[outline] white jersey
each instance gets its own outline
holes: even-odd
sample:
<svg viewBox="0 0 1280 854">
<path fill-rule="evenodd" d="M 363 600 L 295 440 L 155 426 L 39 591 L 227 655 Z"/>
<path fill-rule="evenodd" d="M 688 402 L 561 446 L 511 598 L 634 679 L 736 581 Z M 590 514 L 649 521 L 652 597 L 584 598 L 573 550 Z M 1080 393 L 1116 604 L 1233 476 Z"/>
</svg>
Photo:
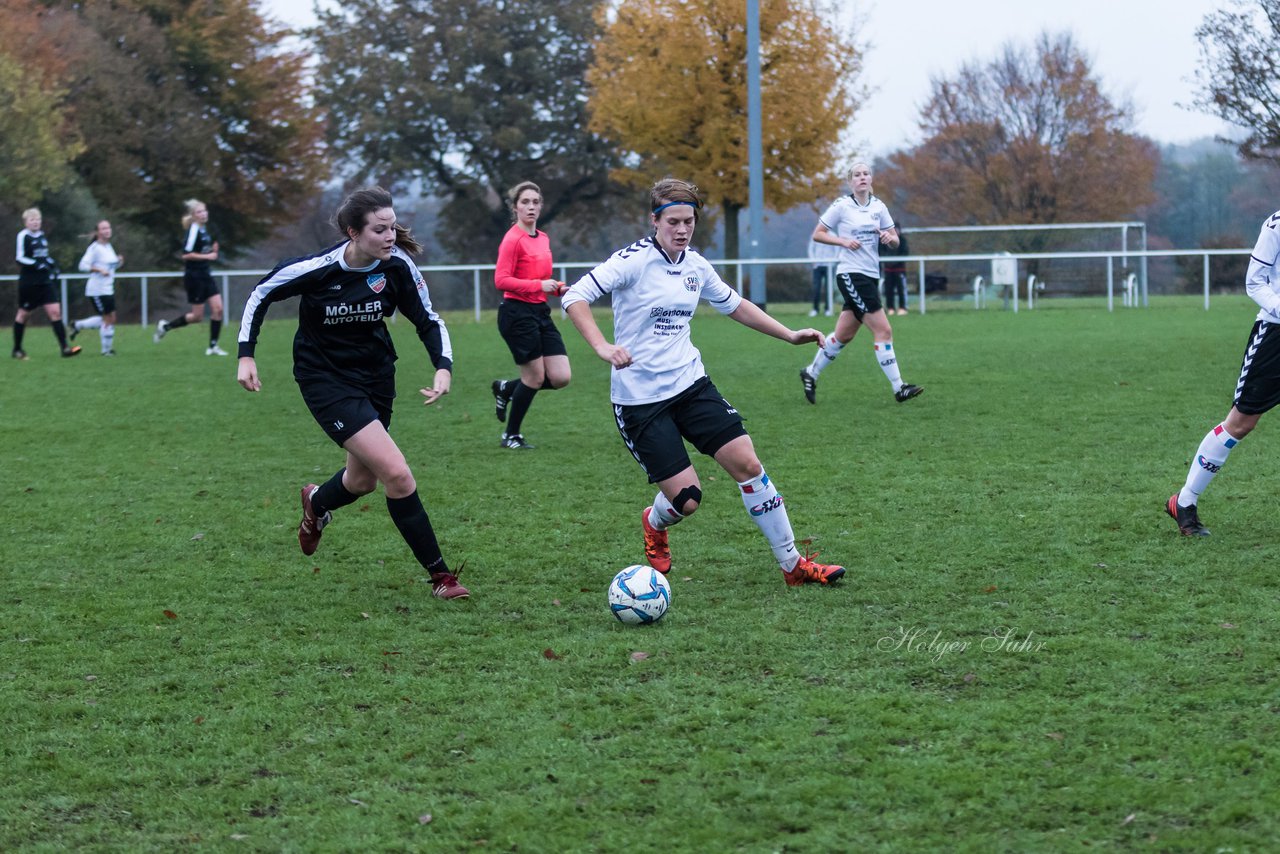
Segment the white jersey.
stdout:
<svg viewBox="0 0 1280 854">
<path fill-rule="evenodd" d="M 592 303 L 607 293 L 611 295 L 614 320 L 614 343 L 627 349 L 632 358 L 632 365 L 611 371 L 611 401 L 619 405 L 637 405 L 664 401 L 678 394 L 706 375 L 699 351 L 691 343 L 690 322 L 701 298 L 722 314 L 731 314 L 740 306 L 742 297 L 721 279 L 709 262 L 694 250 L 687 250 L 674 259 L 668 256 L 650 235 L 619 251 L 577 281 L 561 299 L 564 309 L 578 302 Z"/>
<path fill-rule="evenodd" d="M 85 296 L 89 297 L 113 295 L 114 272 L 121 263 L 119 257 L 110 243 L 103 244 L 95 240 L 89 245 L 79 263 L 79 271 L 90 274 L 86 284 Z M 91 270 L 94 266 L 108 270 L 105 274 Z"/>
<path fill-rule="evenodd" d="M 1277 273 L 1277 264 L 1280 259 L 1280 234 L 1276 233 L 1280 225 L 1280 210 L 1263 222 L 1258 239 L 1251 254 L 1246 279 L 1247 294 L 1262 307 L 1255 319 L 1272 323 L 1280 323 L 1280 282 Z"/>
<path fill-rule="evenodd" d="M 837 274 L 856 273 L 875 279 L 880 277 L 879 262 L 880 231 L 893 228 L 894 223 L 885 205 L 874 195 L 869 196 L 866 205 L 859 204 L 851 194 L 837 198 L 819 220 L 832 234 L 842 238 L 855 238 L 862 245 L 856 250 L 839 247 Z"/>
</svg>

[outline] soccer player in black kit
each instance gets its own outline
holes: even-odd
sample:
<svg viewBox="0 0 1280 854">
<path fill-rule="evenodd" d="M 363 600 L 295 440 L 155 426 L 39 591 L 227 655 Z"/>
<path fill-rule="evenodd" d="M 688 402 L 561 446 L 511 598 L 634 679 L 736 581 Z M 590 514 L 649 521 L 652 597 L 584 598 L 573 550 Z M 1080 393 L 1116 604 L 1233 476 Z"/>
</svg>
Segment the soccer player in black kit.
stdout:
<svg viewBox="0 0 1280 854">
<path fill-rule="evenodd" d="M 247 300 L 239 334 L 238 383 L 251 393 L 262 389 L 253 355 L 261 326 L 271 302 L 299 295 L 299 325 L 294 340 L 294 374 L 303 398 L 319 425 L 347 454 L 346 466 L 321 485 L 309 484 L 301 492 L 302 515 L 298 535 L 303 554 L 313 554 L 333 511 L 352 503 L 383 483 L 387 506 L 394 523 L 431 580 L 433 595 L 443 599 L 465 598 L 469 592 L 448 569 L 406 459 L 388 432 L 395 392 L 395 350 L 383 317 L 397 310 L 414 325 L 436 370 L 431 388 L 419 389 L 429 405 L 450 391 L 452 360 L 451 342 L 442 320 L 432 309 L 427 285 L 410 257 L 422 250 L 407 228 L 397 223 L 391 195 L 379 187 L 352 192 L 339 209 L 334 222 L 347 239 L 317 255 L 285 261 L 258 283 Z"/>
<path fill-rule="evenodd" d="M 182 219 L 184 237 L 181 257 L 184 263 L 184 284 L 191 307 L 188 312 L 172 320 L 159 320 L 152 340 L 157 343 L 170 331 L 202 321 L 206 302 L 210 311 L 210 333 L 209 344 L 205 351 L 207 356 L 228 356 L 218 343 L 223 321 L 223 307 L 222 296 L 212 276 L 211 263 L 219 258 L 220 247 L 207 228 L 209 215 L 205 203 L 197 199 L 189 199 L 184 203 L 186 212 Z"/>
</svg>

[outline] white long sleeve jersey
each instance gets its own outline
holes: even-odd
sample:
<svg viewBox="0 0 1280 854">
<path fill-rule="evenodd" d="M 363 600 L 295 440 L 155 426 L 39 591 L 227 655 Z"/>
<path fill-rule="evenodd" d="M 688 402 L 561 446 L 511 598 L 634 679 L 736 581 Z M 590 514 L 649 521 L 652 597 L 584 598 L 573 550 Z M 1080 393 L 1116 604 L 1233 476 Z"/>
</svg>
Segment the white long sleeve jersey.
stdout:
<svg viewBox="0 0 1280 854">
<path fill-rule="evenodd" d="M 671 259 L 650 235 L 619 251 L 578 280 L 561 299 L 565 308 L 582 301 L 590 304 L 607 293 L 611 295 L 614 324 L 614 344 L 625 347 L 632 357 L 632 365 L 611 371 L 611 401 L 619 405 L 636 405 L 664 401 L 682 392 L 706 374 L 698 349 L 691 343 L 690 322 L 701 298 L 722 314 L 733 314 L 743 298 L 720 278 L 711 264 L 693 249 Z"/>
<path fill-rule="evenodd" d="M 1280 278 L 1277 274 L 1277 263 L 1280 259 L 1280 235 L 1277 231 L 1280 226 L 1280 210 L 1264 221 L 1251 256 L 1246 278 L 1246 292 L 1261 308 L 1256 319 L 1280 324 Z"/>
<path fill-rule="evenodd" d="M 90 274 L 86 284 L 85 297 L 113 295 L 114 273 L 120 263 L 120 259 L 110 243 L 103 244 L 95 239 L 88 247 L 78 265 L 80 271 Z M 110 271 L 105 274 L 92 270 L 94 266 Z"/>
</svg>

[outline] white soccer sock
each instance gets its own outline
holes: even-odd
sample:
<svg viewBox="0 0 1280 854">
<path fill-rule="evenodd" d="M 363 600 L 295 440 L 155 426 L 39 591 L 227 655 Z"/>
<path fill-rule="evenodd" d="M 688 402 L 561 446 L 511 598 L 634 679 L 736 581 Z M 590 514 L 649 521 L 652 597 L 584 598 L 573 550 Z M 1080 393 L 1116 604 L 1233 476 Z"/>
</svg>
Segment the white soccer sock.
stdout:
<svg viewBox="0 0 1280 854">
<path fill-rule="evenodd" d="M 833 331 L 826 339 L 826 343 L 817 352 L 808 369 L 809 374 L 816 378 L 828 366 L 835 360 L 845 345 L 837 339 Z"/>
<path fill-rule="evenodd" d="M 877 342 L 874 346 L 875 355 L 882 370 L 891 383 L 893 389 L 896 393 L 903 385 L 898 364 L 892 342 Z"/>
<path fill-rule="evenodd" d="M 764 471 L 757 477 L 738 484 L 745 508 L 765 536 L 780 566 L 786 571 L 793 569 L 800 558 L 795 548 L 795 538 L 782 497 Z"/>
<path fill-rule="evenodd" d="M 100 328 L 103 322 L 101 316 L 96 315 L 77 321 L 72 321 L 71 325 L 73 329 L 82 330 Z"/>
<path fill-rule="evenodd" d="M 1226 432 L 1224 425 L 1220 424 L 1207 433 L 1197 449 L 1196 457 L 1192 462 L 1184 487 L 1180 490 L 1177 502 L 1179 506 L 1186 507 L 1197 503 L 1200 495 L 1208 486 L 1220 469 L 1224 465 L 1231 450 L 1239 441 Z"/>
<path fill-rule="evenodd" d="M 678 512 L 662 492 L 659 492 L 654 500 L 652 509 L 649 514 L 649 523 L 654 529 L 659 531 L 664 530 L 676 524 L 683 519 L 684 515 Z"/>
<path fill-rule="evenodd" d="M 113 343 L 115 327 L 114 325 L 103 324 L 100 329 L 101 345 L 101 349 L 103 353 L 107 353 L 113 349 Z"/>
</svg>

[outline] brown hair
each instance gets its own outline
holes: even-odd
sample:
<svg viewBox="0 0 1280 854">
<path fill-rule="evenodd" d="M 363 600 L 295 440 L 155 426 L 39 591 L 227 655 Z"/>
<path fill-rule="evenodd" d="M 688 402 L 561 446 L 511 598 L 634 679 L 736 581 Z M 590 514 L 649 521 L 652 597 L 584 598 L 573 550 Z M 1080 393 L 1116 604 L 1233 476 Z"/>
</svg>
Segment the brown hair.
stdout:
<svg viewBox="0 0 1280 854">
<path fill-rule="evenodd" d="M 514 220 L 516 216 L 516 205 L 521 195 L 527 190 L 532 190 L 537 193 L 541 200 L 542 194 L 538 185 L 530 181 L 524 181 L 519 183 L 510 189 L 507 194 L 507 203 Z"/>
<path fill-rule="evenodd" d="M 652 215 L 656 217 L 659 209 L 668 204 L 675 203 L 692 205 L 694 209 L 695 221 L 697 221 L 703 203 L 697 186 L 690 182 L 668 176 L 655 183 L 650 190 L 651 201 L 650 206 Z"/>
<path fill-rule="evenodd" d="M 365 227 L 368 215 L 382 209 L 393 207 L 393 199 L 388 191 L 380 187 L 372 187 L 355 190 L 346 198 L 336 213 L 333 222 L 344 237 L 349 238 L 352 230 L 359 232 Z M 423 247 L 412 235 L 410 229 L 397 222 L 394 227 L 396 235 L 396 246 L 412 256 L 421 253 Z"/>
</svg>

